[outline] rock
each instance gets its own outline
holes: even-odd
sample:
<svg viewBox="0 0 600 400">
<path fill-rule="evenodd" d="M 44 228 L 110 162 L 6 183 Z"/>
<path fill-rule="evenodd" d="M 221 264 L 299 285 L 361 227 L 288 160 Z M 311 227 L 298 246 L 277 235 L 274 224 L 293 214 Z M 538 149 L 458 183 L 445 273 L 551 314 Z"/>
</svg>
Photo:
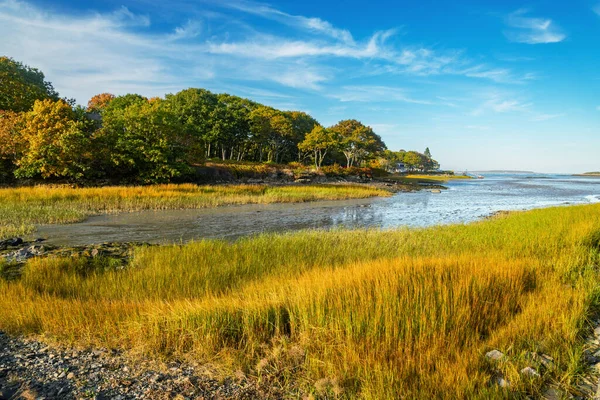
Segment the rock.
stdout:
<svg viewBox="0 0 600 400">
<path fill-rule="evenodd" d="M 75 379 L 75 374 L 71 372 L 72 373 L 67 374 L 66 378 L 70 380 L 71 380 Z"/>
<path fill-rule="evenodd" d="M 524 367 L 520 372 L 521 374 L 526 376 L 530 378 L 535 378 L 540 376 L 539 374 L 536 370 L 531 367 Z"/>
<path fill-rule="evenodd" d="M 15 247 L 23 244 L 23 240 L 20 238 L 9 238 L 11 239 L 0 240 L 0 250 L 5 250 L 10 247 Z"/>
<path fill-rule="evenodd" d="M 564 393 L 556 388 L 551 387 L 546 390 L 543 395 L 543 399 L 548 400 L 560 400 L 564 398 Z"/>
<path fill-rule="evenodd" d="M 495 377 L 494 382 L 497 385 L 503 388 L 509 388 L 511 383 L 502 376 L 500 375 Z"/>
<path fill-rule="evenodd" d="M 499 361 L 505 357 L 505 355 L 501 352 L 495 349 L 486 353 L 486 358 L 493 361 Z"/>
<path fill-rule="evenodd" d="M 441 193 L 441 190 L 439 189 L 433 189 L 432 188 L 431 193 L 437 194 Z"/>
<path fill-rule="evenodd" d="M 539 356 L 539 360 L 542 365 L 546 368 L 549 369 L 553 369 L 555 366 L 553 358 L 548 355 L 544 354 L 543 354 Z"/>
<path fill-rule="evenodd" d="M 600 337 L 600 326 L 597 326 L 594 330 L 594 334 L 596 337 Z"/>
</svg>

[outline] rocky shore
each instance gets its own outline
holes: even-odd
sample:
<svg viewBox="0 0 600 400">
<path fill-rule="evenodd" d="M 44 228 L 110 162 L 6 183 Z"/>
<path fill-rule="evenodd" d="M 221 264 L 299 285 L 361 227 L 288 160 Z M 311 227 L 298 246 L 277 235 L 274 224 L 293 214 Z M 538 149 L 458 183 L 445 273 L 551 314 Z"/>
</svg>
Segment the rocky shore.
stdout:
<svg viewBox="0 0 600 400">
<path fill-rule="evenodd" d="M 0 332 L 0 400 L 19 399 L 27 400 L 42 399 L 99 399 L 127 400 L 134 399 L 253 399 L 265 397 L 252 382 L 240 373 L 235 379 L 218 380 L 210 367 L 173 361 L 166 364 L 144 359 L 132 359 L 117 351 L 67 348 L 51 347 L 40 341 L 12 337 Z M 272 393 L 265 396 L 272 398 L 278 398 Z"/>
<path fill-rule="evenodd" d="M 11 239 L 0 240 L 0 279 L 5 279 L 9 280 L 18 278 L 26 261 L 35 257 L 72 257 L 82 259 L 87 261 L 96 260 L 110 260 L 110 266 L 113 268 L 124 268 L 132 257 L 134 248 L 143 245 L 150 246 L 150 244 L 134 242 L 116 243 L 106 243 L 87 246 L 61 247 L 46 244 L 44 239 L 40 238 L 32 241 L 26 241 L 21 238 L 9 238 Z"/>
</svg>

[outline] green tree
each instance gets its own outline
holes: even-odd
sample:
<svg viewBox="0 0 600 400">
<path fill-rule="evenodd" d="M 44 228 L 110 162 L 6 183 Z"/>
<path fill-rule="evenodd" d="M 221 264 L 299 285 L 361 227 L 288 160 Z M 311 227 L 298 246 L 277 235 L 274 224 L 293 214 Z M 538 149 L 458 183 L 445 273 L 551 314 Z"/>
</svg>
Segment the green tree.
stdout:
<svg viewBox="0 0 600 400">
<path fill-rule="evenodd" d="M 0 57 L 0 110 L 9 110 L 17 112 L 23 112 L 31 110 L 36 100 L 50 99 L 54 100 L 58 100 L 58 94 L 54 89 L 51 83 L 46 81 L 43 73 L 36 68 L 32 68 L 19 62 L 7 57 Z"/>
<path fill-rule="evenodd" d="M 21 154 L 23 146 L 23 142 L 21 136 L 22 123 L 23 119 L 21 114 L 10 111 L 0 111 L 0 180 L 6 179 L 11 176 L 15 168 L 15 164 Z"/>
<path fill-rule="evenodd" d="M 339 139 L 338 134 L 321 126 L 315 126 L 313 129 L 298 146 L 299 150 L 302 151 L 312 152 L 316 168 L 320 170 L 324 159 L 328 152 L 329 151 L 339 146 Z"/>
<path fill-rule="evenodd" d="M 347 160 L 347 167 L 358 165 L 362 161 L 386 149 L 385 145 L 379 136 L 369 127 L 356 120 L 344 120 L 329 128 L 340 135 L 340 147 Z"/>
<path fill-rule="evenodd" d="M 320 126 L 318 122 L 311 116 L 305 112 L 297 111 L 288 111 L 284 113 L 291 124 L 291 134 L 285 150 L 286 161 L 291 161 L 295 159 L 300 161 L 302 152 L 297 150 L 299 150 L 298 146 L 315 127 Z"/>
<path fill-rule="evenodd" d="M 404 154 L 403 161 L 407 168 L 407 169 L 412 170 L 420 169 L 420 168 L 422 164 L 422 159 L 421 154 L 415 151 L 409 151 Z"/>
<path fill-rule="evenodd" d="M 218 103 L 218 99 L 216 95 L 207 90 L 203 89 L 190 88 L 174 94 L 167 94 L 166 99 L 167 103 L 181 125 L 183 129 L 187 151 L 187 157 L 190 162 L 199 162 L 206 158 L 210 158 L 216 149 L 216 140 L 220 130 L 214 129 L 214 120 L 215 114 L 214 110 Z"/>
<path fill-rule="evenodd" d="M 184 159 L 184 146 L 181 139 L 182 127 L 176 116 L 165 101 L 159 99 L 154 101 L 134 102 L 125 108 L 118 118 L 110 118 L 104 122 L 103 130 L 107 130 L 114 141 L 111 150 L 111 160 L 114 165 L 123 175 L 133 177 L 137 180 L 146 183 L 166 182 L 187 172 L 188 166 Z M 119 132 L 110 132 L 117 129 Z"/>
<path fill-rule="evenodd" d="M 428 146 L 425 150 L 424 154 L 426 157 L 431 159 L 432 157 L 429 147 Z"/>
<path fill-rule="evenodd" d="M 50 178 L 63 177 L 75 179 L 82 178 L 89 167 L 90 153 L 91 149 L 89 136 L 86 132 L 84 122 L 78 121 L 72 108 L 63 100 L 54 101 L 48 99 L 35 102 L 32 111 L 23 114 L 23 125 L 21 132 L 25 145 L 21 156 L 16 163 L 18 168 L 15 172 L 16 177 L 35 177 Z"/>
<path fill-rule="evenodd" d="M 259 155 L 259 161 L 263 161 L 265 150 L 267 154 L 267 161 L 272 161 L 279 162 L 283 150 L 293 134 L 293 130 L 292 123 L 283 112 L 264 106 L 259 106 L 249 114 L 250 124 L 251 138 L 257 144 Z"/>
</svg>

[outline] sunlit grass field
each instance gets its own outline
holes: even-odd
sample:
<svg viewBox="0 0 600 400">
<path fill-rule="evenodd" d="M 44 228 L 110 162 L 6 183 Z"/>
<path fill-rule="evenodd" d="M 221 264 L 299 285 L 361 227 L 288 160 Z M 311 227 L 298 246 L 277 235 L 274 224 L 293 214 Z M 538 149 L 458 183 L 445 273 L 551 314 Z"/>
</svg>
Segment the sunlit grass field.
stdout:
<svg viewBox="0 0 600 400">
<path fill-rule="evenodd" d="M 27 234 L 33 230 L 35 224 L 62 223 L 70 223 L 80 221 L 93 214 L 147 210 L 178 209 L 192 209 L 236 204 L 302 202 L 321 200 L 337 200 L 392 195 L 387 191 L 367 186 L 353 185 L 323 185 L 289 186 L 241 185 L 199 186 L 190 184 L 171 184 L 166 185 L 119 187 L 80 188 L 43 186 L 0 189 L 0 239 L 4 237 Z"/>
<path fill-rule="evenodd" d="M 225 377 L 240 371 L 274 392 L 286 393 L 287 397 L 391 399 L 404 398 L 513 398 L 538 397 L 550 383 L 567 391 L 584 371 L 582 344 L 591 327 L 588 321 L 600 303 L 598 268 L 600 244 L 600 204 L 536 210 L 471 224 L 387 231 L 313 231 L 248 238 L 232 243 L 211 240 L 176 246 L 138 248 L 129 267 L 116 271 L 101 259 L 91 264 L 75 259 L 39 259 L 28 262 L 20 279 L 0 282 L 0 329 L 13 334 L 34 334 L 64 343 L 129 349 L 152 357 L 190 359 L 218 366 Z M 555 367 L 544 370 L 527 359 L 528 352 L 544 353 L 554 358 Z M 494 365 L 483 356 L 490 349 L 498 349 L 508 355 L 506 360 Z M 530 380 L 518 373 L 525 366 L 535 366 L 542 376 Z M 490 383 L 499 372 L 512 384 L 505 389 Z"/>
</svg>

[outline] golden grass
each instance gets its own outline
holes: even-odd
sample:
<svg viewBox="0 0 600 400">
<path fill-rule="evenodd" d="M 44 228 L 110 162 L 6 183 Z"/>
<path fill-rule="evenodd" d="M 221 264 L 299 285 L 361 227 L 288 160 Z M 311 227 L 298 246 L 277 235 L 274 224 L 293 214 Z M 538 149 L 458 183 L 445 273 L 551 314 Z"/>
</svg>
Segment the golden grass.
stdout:
<svg viewBox="0 0 600 400">
<path fill-rule="evenodd" d="M 171 184 L 164 185 L 121 187 L 79 188 L 42 186 L 18 188 L 0 189 L 0 237 L 17 236 L 31 232 L 36 224 L 69 223 L 80 221 L 93 214 L 147 210 L 180 209 L 190 209 L 212 207 L 235 204 L 304 202 L 322 200 L 337 200 L 391 195 L 387 191 L 371 187 L 358 185 L 321 185 L 291 186 L 239 185 L 199 186 L 191 184 Z"/>
<path fill-rule="evenodd" d="M 129 268 L 117 271 L 100 260 L 91 265 L 80 259 L 42 259 L 29 261 L 20 280 L 0 283 L 0 329 L 15 334 L 37 334 L 68 343 L 125 348 L 157 357 L 189 358 L 219 364 L 226 375 L 240 369 L 270 387 L 283 389 L 291 397 L 390 399 L 403 398 L 492 398 L 539 397 L 545 384 L 553 383 L 567 390 L 582 371 L 581 345 L 587 319 L 600 303 L 598 272 L 600 240 L 600 204 L 529 211 L 473 224 L 388 231 L 311 231 L 282 235 L 266 235 L 234 242 L 204 241 L 178 246 L 138 248 Z M 517 372 L 529 364 L 527 352 L 542 352 L 555 358 L 556 369 L 542 370 L 540 379 L 529 380 Z M 495 367 L 482 354 L 494 347 L 506 353 L 509 358 Z M 490 381 L 499 371 L 512 382 L 509 390 L 490 385 Z"/>
</svg>

